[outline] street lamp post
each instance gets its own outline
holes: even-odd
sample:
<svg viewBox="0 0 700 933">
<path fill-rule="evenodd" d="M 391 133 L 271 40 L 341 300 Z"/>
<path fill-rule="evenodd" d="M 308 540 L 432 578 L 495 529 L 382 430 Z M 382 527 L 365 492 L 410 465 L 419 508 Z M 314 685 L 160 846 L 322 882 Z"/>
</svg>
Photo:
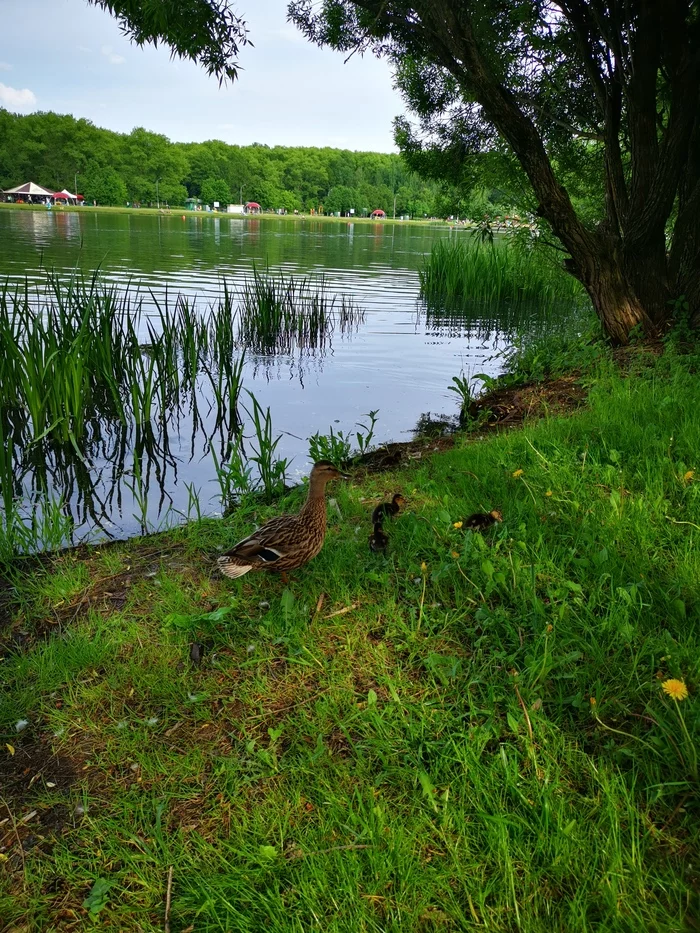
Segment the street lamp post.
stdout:
<svg viewBox="0 0 700 933">
<path fill-rule="evenodd" d="M 77 178 L 80 173 L 76 171 L 74 178 L 74 186 L 75 184 L 74 191 L 74 192 L 76 196 L 76 200 L 77 198 L 78 193 L 77 186 Z"/>
<path fill-rule="evenodd" d="M 160 209 L 159 198 L 159 178 L 157 178 L 156 181 L 157 204 L 158 209 Z"/>
</svg>

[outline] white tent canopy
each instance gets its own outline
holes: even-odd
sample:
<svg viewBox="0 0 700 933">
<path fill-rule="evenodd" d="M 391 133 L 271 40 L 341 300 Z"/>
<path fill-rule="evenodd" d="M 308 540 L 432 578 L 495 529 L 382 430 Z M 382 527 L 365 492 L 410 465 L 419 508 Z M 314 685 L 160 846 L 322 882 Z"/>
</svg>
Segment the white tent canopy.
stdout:
<svg viewBox="0 0 700 933">
<path fill-rule="evenodd" d="M 17 187 L 5 190 L 3 193 L 9 195 L 17 194 L 22 195 L 48 197 L 54 197 L 54 193 L 31 181 L 29 182 Z"/>
</svg>

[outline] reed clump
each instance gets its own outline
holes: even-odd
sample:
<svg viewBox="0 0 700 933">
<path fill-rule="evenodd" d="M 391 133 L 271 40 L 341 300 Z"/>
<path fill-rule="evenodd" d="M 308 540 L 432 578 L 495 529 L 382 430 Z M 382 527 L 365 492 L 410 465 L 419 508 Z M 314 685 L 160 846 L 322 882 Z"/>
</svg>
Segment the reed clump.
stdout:
<svg viewBox="0 0 700 933">
<path fill-rule="evenodd" d="M 192 458 L 197 443 L 207 454 L 216 440 L 222 458 L 241 435 L 242 419 L 239 410 L 246 349 L 268 356 L 302 349 L 325 350 L 336 328 L 343 334 L 360 323 L 363 315 L 350 300 L 330 295 L 324 280 L 296 279 L 254 271 L 251 281 L 235 292 L 225 285 L 220 299 L 204 308 L 186 296 L 158 296 L 104 285 L 96 274 L 88 279 L 77 276 L 67 281 L 50 274 L 44 288 L 0 286 L 0 495 L 4 514 L 0 518 L 0 552 L 25 552 L 64 544 L 71 527 L 87 522 L 106 531 L 114 508 L 119 508 L 122 485 L 129 490 L 138 510 L 140 527 L 145 527 L 150 476 L 159 484 L 161 505 L 171 498 L 166 477 L 177 472 L 176 460 L 170 450 L 170 432 L 179 438 L 182 424 L 188 425 Z M 252 420 L 258 443 L 241 475 L 252 469 L 268 497 L 284 485 L 285 462 L 273 456 L 279 439 L 272 437 L 270 417 L 253 398 Z M 132 486 L 122 477 L 133 476 Z"/>
<path fill-rule="evenodd" d="M 473 239 L 452 239 L 437 241 L 419 273 L 422 297 L 429 303 L 437 301 L 474 302 L 489 308 L 506 304 L 519 306 L 535 303 L 543 308 L 553 308 L 565 303 L 585 303 L 587 299 L 580 283 L 558 266 L 550 256 L 545 256 L 539 251 L 501 242 L 483 243 Z"/>
<path fill-rule="evenodd" d="M 255 268 L 252 276 L 241 289 L 238 295 L 238 338 L 241 344 L 256 353 L 290 353 L 297 349 L 324 349 L 330 345 L 331 337 L 336 330 L 346 333 L 355 329 L 364 319 L 364 313 L 346 296 L 331 295 L 324 277 L 316 279 L 311 277 L 297 278 L 260 272 Z"/>
</svg>

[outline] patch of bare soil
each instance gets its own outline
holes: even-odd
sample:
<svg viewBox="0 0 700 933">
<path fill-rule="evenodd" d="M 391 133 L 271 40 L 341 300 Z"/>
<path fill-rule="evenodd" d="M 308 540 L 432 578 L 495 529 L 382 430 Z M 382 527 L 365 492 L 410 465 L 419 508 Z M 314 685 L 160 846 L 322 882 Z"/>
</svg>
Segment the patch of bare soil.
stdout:
<svg viewBox="0 0 700 933">
<path fill-rule="evenodd" d="M 65 801 L 70 788 L 78 778 L 82 765 L 64 755 L 54 754 L 49 746 L 40 742 L 18 743 L 14 746 L 6 745 L 0 758 L 0 786 L 2 793 L 0 804 L 0 858 L 4 857 L 9 871 L 13 873 L 23 871 L 25 853 L 35 849 L 49 853 L 54 839 L 73 823 L 80 815 L 65 802 L 47 804 L 39 799 L 47 793 L 63 796 Z"/>
<path fill-rule="evenodd" d="M 585 404 L 587 391 L 579 382 L 579 377 L 576 373 L 543 382 L 503 388 L 488 393 L 473 401 L 468 410 L 469 421 L 478 427 L 478 435 L 474 435 L 474 440 L 482 439 L 485 432 L 511 428 L 545 415 L 564 414 L 575 410 Z M 391 443 L 358 459 L 354 464 L 370 473 L 381 472 L 397 468 L 407 461 L 418 459 L 452 448 L 461 429 L 457 428 L 440 436 L 418 437 L 409 442 Z"/>
<path fill-rule="evenodd" d="M 52 790 L 58 793 L 69 789 L 77 779 L 81 766 L 67 757 L 53 752 L 48 744 L 37 742 L 27 742 L 23 744 L 18 743 L 14 745 L 12 754 L 7 747 L 0 756 L 0 785 L 5 801 L 24 800 L 35 785 L 43 791 Z"/>
<path fill-rule="evenodd" d="M 549 381 L 504 388 L 489 393 L 472 402 L 468 410 L 469 418 L 485 428 L 502 428 L 520 425 L 527 421 L 549 414 L 564 414 L 582 406 L 586 398 L 586 390 L 579 382 L 579 377 L 573 374 Z"/>
</svg>

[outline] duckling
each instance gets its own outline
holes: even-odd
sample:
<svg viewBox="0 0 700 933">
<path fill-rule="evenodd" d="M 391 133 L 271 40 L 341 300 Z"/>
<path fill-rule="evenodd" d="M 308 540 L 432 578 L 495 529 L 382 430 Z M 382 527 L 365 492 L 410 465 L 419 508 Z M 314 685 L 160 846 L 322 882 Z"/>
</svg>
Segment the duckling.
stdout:
<svg viewBox="0 0 700 933">
<path fill-rule="evenodd" d="M 348 475 L 341 472 L 332 462 L 322 460 L 315 464 L 310 475 L 309 490 L 306 502 L 298 514 L 282 515 L 272 519 L 218 558 L 218 566 L 222 573 L 231 578 L 237 578 L 254 569 L 274 570 L 281 573 L 284 582 L 287 572 L 299 568 L 315 557 L 322 548 L 326 531 L 326 483 L 337 478 L 349 479 Z"/>
<path fill-rule="evenodd" d="M 474 513 L 464 520 L 463 525 L 466 528 L 481 531 L 486 529 L 495 524 L 503 521 L 502 513 L 495 509 L 488 513 Z"/>
<path fill-rule="evenodd" d="M 374 523 L 374 531 L 369 537 L 369 546 L 371 551 L 378 553 L 385 553 L 389 543 L 389 537 L 383 530 L 381 522 L 379 521 Z"/>
<path fill-rule="evenodd" d="M 395 517 L 406 503 L 405 497 L 398 493 L 393 496 L 392 501 L 379 504 L 374 510 L 372 514 L 372 524 L 381 523 L 385 517 Z"/>
</svg>

